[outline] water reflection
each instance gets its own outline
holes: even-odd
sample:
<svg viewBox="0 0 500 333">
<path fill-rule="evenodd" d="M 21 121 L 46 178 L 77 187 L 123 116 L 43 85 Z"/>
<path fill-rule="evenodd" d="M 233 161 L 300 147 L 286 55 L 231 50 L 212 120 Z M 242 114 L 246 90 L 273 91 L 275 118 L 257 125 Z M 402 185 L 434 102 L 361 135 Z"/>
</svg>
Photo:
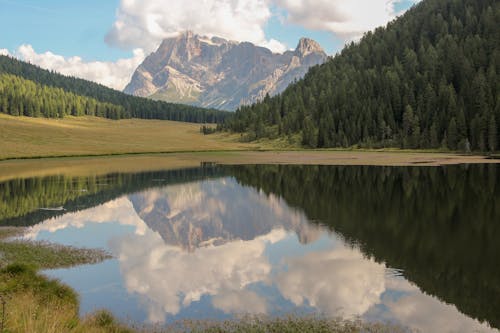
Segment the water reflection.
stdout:
<svg viewBox="0 0 500 333">
<path fill-rule="evenodd" d="M 47 272 L 73 286 L 81 293 L 83 312 L 108 305 L 111 298 L 122 305 L 110 308 L 120 316 L 151 322 L 169 322 L 183 318 L 225 318 L 240 313 L 277 315 L 292 312 L 312 312 L 373 320 L 389 320 L 423 331 L 483 332 L 496 331 L 476 319 L 485 320 L 497 327 L 499 273 L 495 262 L 499 247 L 493 240 L 499 233 L 499 186 L 495 167 L 412 168 L 250 166 L 219 168 L 209 171 L 189 171 L 194 175 L 205 175 L 191 181 L 187 176 L 181 182 L 167 181 L 168 175 L 142 176 L 142 187 L 94 207 L 47 219 L 31 228 L 29 237 L 70 244 L 107 247 L 117 259 L 88 269 L 80 268 Z M 101 279 L 84 278 L 98 275 Z"/>
</svg>

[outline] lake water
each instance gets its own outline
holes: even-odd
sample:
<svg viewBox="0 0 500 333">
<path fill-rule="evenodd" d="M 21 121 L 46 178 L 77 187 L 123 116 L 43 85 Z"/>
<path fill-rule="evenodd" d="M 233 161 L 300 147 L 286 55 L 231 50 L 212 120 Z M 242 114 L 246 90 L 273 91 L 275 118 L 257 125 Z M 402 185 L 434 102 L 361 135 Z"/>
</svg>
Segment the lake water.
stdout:
<svg viewBox="0 0 500 333">
<path fill-rule="evenodd" d="M 85 177 L 58 176 L 8 181 L 0 184 L 0 224 L 31 226 L 27 238 L 83 247 L 104 248 L 115 257 L 100 264 L 44 272 L 72 286 L 80 294 L 82 315 L 105 307 L 121 318 L 141 323 L 167 324 L 183 319 L 224 319 L 246 314 L 284 315 L 313 313 L 374 321 L 388 321 L 425 332 L 497 332 L 500 327 L 500 166 L 480 165 L 439 167 L 283 166 L 206 166 L 181 170 Z"/>
</svg>

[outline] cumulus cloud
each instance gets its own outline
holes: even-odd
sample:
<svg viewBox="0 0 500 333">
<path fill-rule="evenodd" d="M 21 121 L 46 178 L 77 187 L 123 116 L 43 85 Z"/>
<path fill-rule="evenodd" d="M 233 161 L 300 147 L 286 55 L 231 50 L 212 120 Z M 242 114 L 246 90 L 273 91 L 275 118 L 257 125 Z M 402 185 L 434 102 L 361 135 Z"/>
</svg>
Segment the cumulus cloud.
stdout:
<svg viewBox="0 0 500 333">
<path fill-rule="evenodd" d="M 385 281 L 385 266 L 363 257 L 362 252 L 342 245 L 335 249 L 326 251 L 310 253 L 304 256 L 287 258 L 285 262 L 287 269 L 278 275 L 276 283 L 282 295 L 298 306 L 308 304 L 329 315 L 335 316 L 342 315 L 348 317 L 362 316 L 371 306 L 379 303 L 381 296 L 386 290 Z"/>
<path fill-rule="evenodd" d="M 118 9 L 116 21 L 105 39 L 109 44 L 126 48 L 140 47 L 148 51 L 152 51 L 156 49 L 162 39 L 175 36 L 179 33 L 188 30 L 202 35 L 223 37 L 232 40 L 247 41 L 260 45 L 272 46 L 275 51 L 282 51 L 285 47 L 277 41 L 267 41 L 263 27 L 271 17 L 270 0 L 207 0 L 203 1 L 193 0 L 179 0 L 169 1 L 167 5 L 163 0 L 122 0 Z"/>
<path fill-rule="evenodd" d="M 20 46 L 14 54 L 17 58 L 50 70 L 54 70 L 62 74 L 73 76 L 93 81 L 118 90 L 122 90 L 128 83 L 135 69 L 141 64 L 145 57 L 144 52 L 140 49 L 133 50 L 133 57 L 126 59 L 119 59 L 114 62 L 102 62 L 98 61 L 88 62 L 77 56 L 71 57 L 64 57 L 51 52 L 37 53 L 31 45 L 25 44 Z"/>
<path fill-rule="evenodd" d="M 287 234 L 282 229 L 272 231 L 268 234 L 249 241 L 236 241 L 218 246 L 210 246 L 199 249 L 193 253 L 188 253 L 177 247 L 167 245 L 158 234 L 148 231 L 142 236 L 131 236 L 113 241 L 112 252 L 118 256 L 126 287 L 129 292 L 140 295 L 143 301 L 148 307 L 148 319 L 152 322 L 164 322 L 166 313 L 174 315 L 191 304 L 200 300 L 203 295 L 219 295 L 215 300 L 214 306 L 224 311 L 231 311 L 241 309 L 260 311 L 265 311 L 266 307 L 265 300 L 253 293 L 244 290 L 250 284 L 265 280 L 271 271 L 271 266 L 264 254 L 267 245 L 285 238 Z M 237 297 L 246 295 L 246 298 Z"/>
<path fill-rule="evenodd" d="M 163 0 L 121 0 L 116 20 L 105 39 L 109 44 L 127 49 L 142 48 L 149 52 L 154 51 L 163 39 L 175 36 L 184 31 L 190 30 L 201 35 L 216 36 L 239 41 L 248 41 L 268 48 L 275 52 L 283 52 L 288 48 L 281 42 L 266 36 L 264 29 L 273 15 L 285 16 L 282 21 L 294 24 L 313 30 L 328 31 L 347 40 L 361 36 L 365 32 L 385 24 L 399 14 L 396 7 L 403 0 L 232 0 L 171 0 L 166 6 Z M 409 0 L 414 3 L 421 0 Z M 273 8 L 278 9 L 275 14 Z"/>
<path fill-rule="evenodd" d="M 71 227 L 80 229 L 84 228 L 90 224 L 100 224 L 116 222 L 122 225 L 135 227 L 135 234 L 142 235 L 146 232 L 147 228 L 146 224 L 142 221 L 135 211 L 133 206 L 126 196 L 92 208 L 72 213 L 68 213 L 63 216 L 49 219 L 32 227 L 25 233 L 24 238 L 35 240 L 42 231 L 53 233 Z"/>
<path fill-rule="evenodd" d="M 10 55 L 10 53 L 7 49 L 0 49 L 0 55 L 8 55 L 6 56 Z"/>
<path fill-rule="evenodd" d="M 267 300 L 263 297 L 254 292 L 246 290 L 237 290 L 239 291 L 222 292 L 214 296 L 212 302 L 215 308 L 219 309 L 226 313 L 232 314 L 236 313 L 245 314 L 243 313 L 259 314 L 263 314 L 267 313 L 267 306 L 268 308 Z"/>
<path fill-rule="evenodd" d="M 286 11 L 285 17 L 288 22 L 302 26 L 308 29 L 316 30 L 329 31 L 337 35 L 346 39 L 351 39 L 359 37 L 365 32 L 386 24 L 386 23 L 395 18 L 398 13 L 395 7 L 400 0 L 351 0 L 347 1 L 343 0 L 275 0 L 277 5 Z M 414 3 L 419 0 L 413 0 Z"/>
</svg>

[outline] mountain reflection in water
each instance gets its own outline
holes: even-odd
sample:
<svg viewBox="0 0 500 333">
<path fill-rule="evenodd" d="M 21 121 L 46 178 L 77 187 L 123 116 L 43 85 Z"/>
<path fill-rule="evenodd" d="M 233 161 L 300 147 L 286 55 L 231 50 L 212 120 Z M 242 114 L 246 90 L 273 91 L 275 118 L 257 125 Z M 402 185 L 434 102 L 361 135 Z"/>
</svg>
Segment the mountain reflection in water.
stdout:
<svg viewBox="0 0 500 333">
<path fill-rule="evenodd" d="M 435 168 L 276 166 L 245 166 L 215 167 L 107 177 L 109 187 L 97 189 L 90 180 L 58 179 L 61 184 L 85 184 L 89 191 L 71 192 L 70 199 L 52 199 L 49 204 L 62 205 L 70 211 L 54 213 L 50 219 L 31 208 L 4 216 L 4 222 L 45 219 L 31 228 L 27 237 L 81 246 L 101 246 L 110 250 L 117 259 L 95 266 L 51 271 L 46 274 L 60 278 L 81 293 L 83 312 L 106 306 L 119 315 L 140 321 L 167 322 L 183 318 L 224 318 L 241 313 L 278 315 L 292 312 L 319 313 L 331 316 L 361 317 L 367 320 L 389 320 L 423 331 L 496 331 L 488 326 L 500 327 L 500 274 L 496 259 L 500 251 L 500 185 L 497 166 L 478 165 Z M 36 193 L 45 197 L 47 187 L 52 194 L 58 187 L 50 180 L 42 179 L 29 184 L 42 184 Z M 21 202 L 27 194 L 26 186 L 2 185 Z"/>
</svg>

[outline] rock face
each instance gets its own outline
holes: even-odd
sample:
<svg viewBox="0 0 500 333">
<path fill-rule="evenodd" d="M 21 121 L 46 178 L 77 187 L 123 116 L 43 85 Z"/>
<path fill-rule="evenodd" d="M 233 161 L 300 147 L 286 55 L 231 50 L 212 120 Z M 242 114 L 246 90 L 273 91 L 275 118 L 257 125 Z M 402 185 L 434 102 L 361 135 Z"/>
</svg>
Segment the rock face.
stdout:
<svg viewBox="0 0 500 333">
<path fill-rule="evenodd" d="M 189 252 L 193 252 L 198 248 L 208 246 L 216 246 L 239 240 L 248 241 L 267 234 L 276 229 L 280 229 L 290 232 L 295 232 L 302 243 L 309 243 L 319 238 L 323 231 L 320 227 L 309 224 L 306 216 L 288 207 L 285 202 L 273 196 L 268 197 L 264 194 L 241 186 L 234 180 L 227 178 L 203 182 L 169 186 L 131 195 L 128 197 L 138 215 L 150 229 L 158 233 L 166 244 L 177 247 Z"/>
<path fill-rule="evenodd" d="M 157 51 L 148 56 L 138 68 L 124 91 L 129 94 L 161 100 L 227 110 L 235 110 L 241 105 L 253 103 L 264 98 L 267 94 L 274 95 L 281 92 L 296 79 L 302 78 L 310 67 L 324 62 L 328 58 L 319 44 L 311 39 L 302 38 L 295 51 L 288 51 L 282 54 L 276 54 L 265 48 L 256 46 L 247 42 L 240 43 L 215 37 L 209 38 L 187 32 L 176 37 L 164 40 Z"/>
</svg>

